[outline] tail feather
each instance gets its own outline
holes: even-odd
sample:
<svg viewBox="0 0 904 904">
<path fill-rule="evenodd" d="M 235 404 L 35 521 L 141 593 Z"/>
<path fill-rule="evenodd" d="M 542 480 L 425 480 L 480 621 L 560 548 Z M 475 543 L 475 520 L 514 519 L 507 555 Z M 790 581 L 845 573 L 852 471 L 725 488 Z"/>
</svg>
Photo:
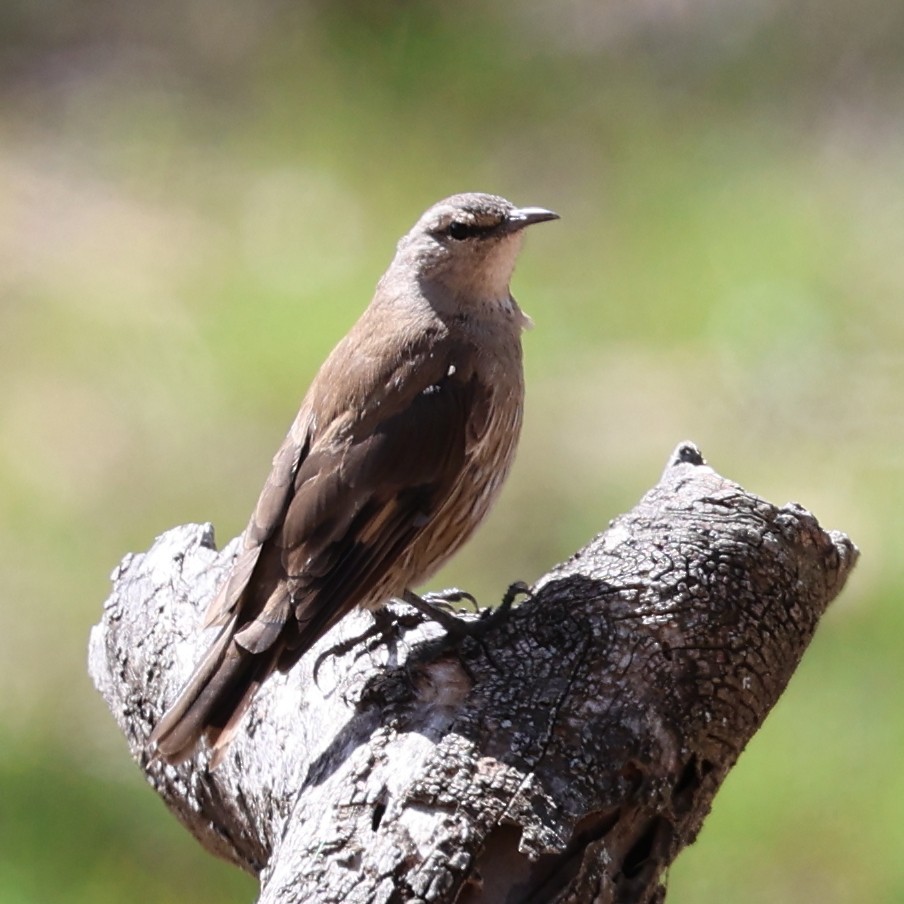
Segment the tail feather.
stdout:
<svg viewBox="0 0 904 904">
<path fill-rule="evenodd" d="M 231 702 L 228 708 L 223 707 L 222 714 L 226 719 L 220 719 L 216 725 L 208 725 L 206 735 L 211 746 L 213 753 L 210 764 L 211 769 L 216 768 L 223 758 L 230 743 L 237 732 L 241 719 L 263 682 L 274 670 L 277 651 L 270 655 L 262 656 L 254 656 L 253 671 L 237 690 L 241 691 L 241 696 Z M 250 654 L 243 654 L 251 659 Z"/>
<path fill-rule="evenodd" d="M 256 615 L 243 612 L 241 625 L 238 612 L 233 613 L 177 697 L 151 733 L 149 745 L 154 755 L 170 763 L 178 763 L 192 755 L 203 738 L 207 739 L 213 751 L 210 768 L 214 768 L 222 758 L 256 692 L 275 669 L 285 670 L 300 658 L 336 619 L 311 621 L 297 635 L 289 652 L 284 634 L 286 625 L 297 625 L 291 614 L 284 585 L 277 585 L 260 611 Z"/>
<path fill-rule="evenodd" d="M 237 721 L 248 705 L 255 689 L 259 686 L 262 660 L 271 658 L 251 655 L 235 643 L 234 636 L 236 618 L 225 625 L 181 692 L 154 729 L 150 737 L 150 743 L 156 755 L 174 764 L 190 756 L 204 735 L 215 741 L 225 726 Z"/>
</svg>

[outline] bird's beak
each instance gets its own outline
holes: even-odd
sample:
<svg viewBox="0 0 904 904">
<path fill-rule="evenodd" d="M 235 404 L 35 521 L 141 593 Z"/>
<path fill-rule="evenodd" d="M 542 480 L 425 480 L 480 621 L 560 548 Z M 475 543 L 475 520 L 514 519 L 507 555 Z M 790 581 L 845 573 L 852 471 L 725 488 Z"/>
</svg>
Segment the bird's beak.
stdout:
<svg viewBox="0 0 904 904">
<path fill-rule="evenodd" d="M 527 207 L 523 208 L 516 208 L 506 215 L 505 226 L 506 231 L 512 232 L 517 231 L 535 223 L 559 219 L 559 215 L 551 210 L 538 207 Z"/>
</svg>

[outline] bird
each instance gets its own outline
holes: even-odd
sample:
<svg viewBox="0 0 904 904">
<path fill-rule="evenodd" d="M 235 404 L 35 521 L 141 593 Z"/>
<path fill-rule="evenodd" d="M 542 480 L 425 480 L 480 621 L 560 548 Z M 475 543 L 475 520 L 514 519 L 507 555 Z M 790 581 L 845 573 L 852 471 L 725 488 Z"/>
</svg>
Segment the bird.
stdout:
<svg viewBox="0 0 904 904">
<path fill-rule="evenodd" d="M 472 192 L 453 195 L 431 206 L 400 241 L 368 307 L 323 363 L 277 453 L 230 571 L 208 607 L 203 625 L 221 629 L 176 698 L 153 729 L 148 743 L 153 757 L 175 764 L 195 754 L 205 737 L 212 751 L 211 768 L 220 761 L 254 695 L 273 671 L 287 671 L 332 627 L 356 607 L 375 611 L 394 598 L 419 599 L 410 589 L 429 578 L 468 540 L 490 510 L 511 467 L 522 424 L 524 393 L 521 333 L 533 324 L 511 295 L 510 283 L 526 226 L 559 218 L 553 211 L 539 207 L 519 207 L 496 195 Z"/>
</svg>

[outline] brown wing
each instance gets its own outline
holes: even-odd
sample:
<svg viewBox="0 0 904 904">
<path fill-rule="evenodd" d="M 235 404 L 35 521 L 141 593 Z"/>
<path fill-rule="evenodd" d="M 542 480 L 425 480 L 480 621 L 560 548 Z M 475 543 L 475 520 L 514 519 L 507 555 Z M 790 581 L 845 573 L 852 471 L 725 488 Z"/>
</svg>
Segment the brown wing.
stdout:
<svg viewBox="0 0 904 904">
<path fill-rule="evenodd" d="M 378 585 L 386 592 L 400 592 L 409 580 L 417 580 L 418 574 L 405 574 L 386 583 L 386 577 L 416 537 L 429 524 L 460 478 L 466 457 L 470 421 L 482 404 L 482 388 L 475 375 L 458 371 L 421 391 L 406 408 L 380 422 L 374 432 L 353 442 L 337 467 L 325 467 L 318 476 L 301 484 L 289 510 L 285 525 L 284 559 L 300 634 L 287 645 L 297 653 L 281 661 L 282 667 L 294 661 L 311 643 L 354 606 L 362 602 Z M 341 512 L 341 518 L 325 518 L 311 531 L 294 531 L 293 517 L 297 511 L 302 522 L 307 522 L 309 512 Z M 421 571 L 430 563 L 414 563 Z"/>
<path fill-rule="evenodd" d="M 352 608 L 368 598 L 375 587 L 384 585 L 387 574 L 448 496 L 462 472 L 472 416 L 483 408 L 482 390 L 472 368 L 462 367 L 460 362 L 394 410 L 384 404 L 384 416 L 365 431 L 360 429 L 319 445 L 315 443 L 296 471 L 293 490 L 281 523 L 264 545 L 262 562 L 279 550 L 284 593 L 270 592 L 264 608 L 241 613 L 236 641 L 249 652 L 261 653 L 278 639 L 287 649 L 279 664 L 285 669 Z M 406 575 L 388 591 L 402 591 Z M 294 623 L 286 624 L 287 607 L 294 611 Z"/>
<path fill-rule="evenodd" d="M 295 478 L 300 464 L 306 457 L 310 444 L 311 416 L 309 407 L 303 406 L 280 448 L 274 457 L 271 471 L 268 476 L 248 525 L 243 535 L 243 547 L 236 559 L 228 578 L 210 604 L 205 617 L 204 626 L 224 624 L 230 619 L 258 564 L 264 544 L 271 538 L 281 525 L 294 491 Z"/>
</svg>

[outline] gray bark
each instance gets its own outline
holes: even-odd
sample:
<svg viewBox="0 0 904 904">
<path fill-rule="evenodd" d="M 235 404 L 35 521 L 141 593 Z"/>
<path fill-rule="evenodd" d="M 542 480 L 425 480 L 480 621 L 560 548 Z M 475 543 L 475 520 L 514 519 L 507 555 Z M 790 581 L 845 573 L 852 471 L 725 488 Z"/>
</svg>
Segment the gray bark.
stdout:
<svg viewBox="0 0 904 904">
<path fill-rule="evenodd" d="M 274 676 L 259 693 L 223 763 L 210 773 L 205 752 L 176 767 L 149 760 L 145 745 L 151 729 L 213 636 L 197 628 L 203 609 L 235 556 L 237 541 L 217 552 L 211 526 L 188 525 L 168 532 L 145 554 L 127 556 L 113 576 L 114 588 L 90 642 L 89 669 L 151 784 L 205 848 L 260 877 L 260 902 L 662 902 L 662 874 L 680 850 L 694 840 L 724 777 L 783 691 L 828 604 L 841 590 L 858 554 L 844 534 L 823 531 L 813 516 L 794 503 L 778 508 L 712 471 L 690 443 L 677 448 L 660 481 L 635 508 L 538 582 L 531 598 L 477 637 L 454 644 L 404 605 L 392 608 L 402 621 L 387 625 L 384 638 L 354 641 L 375 622 L 366 612 L 349 616 L 287 676 Z"/>
</svg>

